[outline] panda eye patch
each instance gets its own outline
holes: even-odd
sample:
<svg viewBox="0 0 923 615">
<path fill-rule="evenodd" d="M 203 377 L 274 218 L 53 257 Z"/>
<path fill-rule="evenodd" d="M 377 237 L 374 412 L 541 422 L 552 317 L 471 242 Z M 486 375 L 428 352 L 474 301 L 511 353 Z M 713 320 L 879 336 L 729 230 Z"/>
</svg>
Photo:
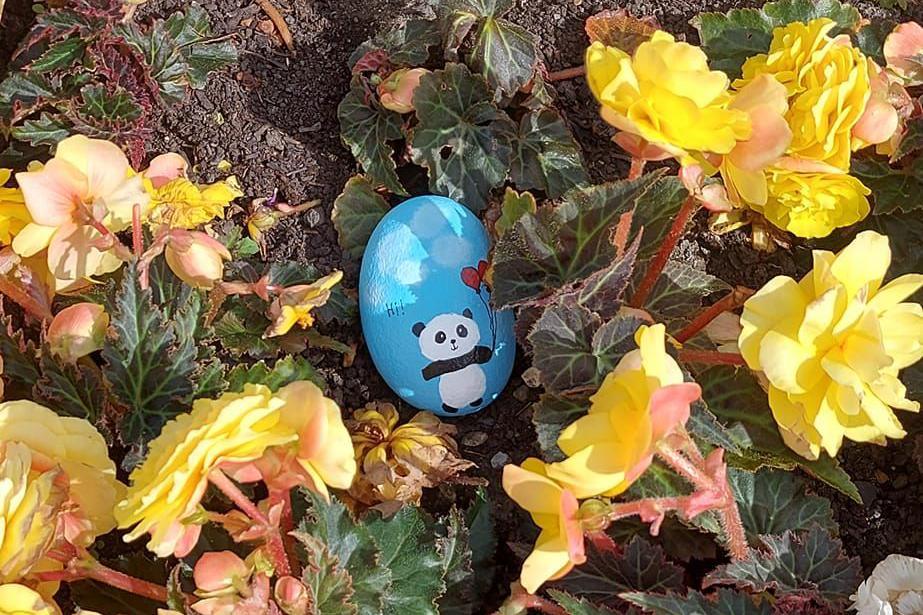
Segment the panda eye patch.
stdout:
<svg viewBox="0 0 923 615">
<path fill-rule="evenodd" d="M 438 331 L 435 336 L 434 338 L 436 342 L 436 343 L 441 344 L 445 342 L 446 340 L 446 335 L 443 331 Z"/>
<path fill-rule="evenodd" d="M 460 338 L 464 338 L 468 336 L 468 332 L 467 328 L 463 325 L 458 325 L 456 329 L 457 334 Z"/>
</svg>

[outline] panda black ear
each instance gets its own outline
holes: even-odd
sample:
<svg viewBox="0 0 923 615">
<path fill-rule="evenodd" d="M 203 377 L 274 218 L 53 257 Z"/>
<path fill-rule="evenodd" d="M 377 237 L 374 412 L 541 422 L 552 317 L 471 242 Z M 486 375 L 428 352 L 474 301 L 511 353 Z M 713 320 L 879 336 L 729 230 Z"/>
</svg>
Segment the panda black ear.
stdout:
<svg viewBox="0 0 923 615">
<path fill-rule="evenodd" d="M 472 311 L 468 308 L 466 308 L 463 312 L 463 316 L 464 316 L 469 319 L 472 319 L 473 317 Z"/>
<path fill-rule="evenodd" d="M 419 337 L 425 328 L 425 324 L 422 322 L 418 322 L 413 325 L 412 330 L 415 336 Z"/>
</svg>

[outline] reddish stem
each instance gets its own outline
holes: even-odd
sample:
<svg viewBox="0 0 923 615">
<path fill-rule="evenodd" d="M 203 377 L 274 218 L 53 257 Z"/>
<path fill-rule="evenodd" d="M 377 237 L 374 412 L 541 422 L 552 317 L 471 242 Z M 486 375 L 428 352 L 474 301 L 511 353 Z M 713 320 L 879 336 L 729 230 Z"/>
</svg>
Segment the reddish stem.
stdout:
<svg viewBox="0 0 923 615">
<path fill-rule="evenodd" d="M 141 221 L 141 216 L 140 205 L 136 203 L 133 207 L 132 214 L 132 227 L 133 249 L 136 259 L 140 259 L 143 252 L 143 231 Z"/>
<path fill-rule="evenodd" d="M 746 560 L 749 556 L 748 543 L 739 510 L 732 491 L 726 480 L 724 486 L 725 498 L 725 504 L 719 511 L 719 516 L 728 541 L 728 550 L 733 560 Z"/>
<path fill-rule="evenodd" d="M 288 561 L 292 563 L 295 576 L 300 576 L 299 561 L 297 557 L 295 540 L 292 534 L 295 528 L 290 490 L 270 491 L 270 502 L 282 502 L 283 509 L 280 521 L 282 539 L 288 559 Z"/>
<path fill-rule="evenodd" d="M 235 505 L 255 522 L 267 530 L 266 546 L 268 555 L 273 563 L 277 576 L 288 576 L 292 574 L 285 548 L 278 528 L 272 526 L 268 518 L 220 469 L 214 469 L 209 474 L 209 481 L 227 496 Z"/>
<path fill-rule="evenodd" d="M 630 180 L 639 178 L 642 175 L 647 162 L 647 161 L 641 158 L 632 157 L 630 169 L 628 175 L 628 179 Z"/>
<path fill-rule="evenodd" d="M 112 569 L 105 566 L 94 560 L 85 560 L 74 563 L 62 570 L 38 572 L 29 575 L 29 578 L 41 582 L 71 582 L 89 579 L 95 580 L 125 591 L 163 603 L 167 603 L 168 593 L 166 588 Z"/>
<path fill-rule="evenodd" d="M 548 82 L 552 82 L 566 80 L 582 76 L 586 74 L 586 69 L 584 65 L 577 66 L 548 73 L 545 80 Z"/>
<path fill-rule="evenodd" d="M 727 295 L 704 310 L 688 325 L 673 337 L 680 343 L 684 343 L 690 339 L 722 313 L 733 310 L 743 305 L 749 297 L 755 294 L 753 290 L 740 286 L 738 286 Z"/>
<path fill-rule="evenodd" d="M 675 471 L 698 490 L 709 491 L 714 489 L 714 484 L 710 477 L 705 473 L 704 468 L 700 468 L 674 448 L 662 440 L 658 445 L 656 450 L 658 455 Z"/>
<path fill-rule="evenodd" d="M 678 351 L 678 357 L 681 362 L 692 363 L 699 363 L 717 365 L 728 365 L 743 366 L 747 364 L 740 354 L 714 351 L 700 350 L 682 349 Z"/>
<path fill-rule="evenodd" d="M 101 235 L 109 240 L 112 249 L 116 256 L 122 260 L 127 261 L 131 259 L 131 253 L 127 247 L 101 222 L 89 215 L 88 221 L 91 226 L 102 234 Z"/>
<path fill-rule="evenodd" d="M 700 206 L 699 201 L 690 195 L 683 203 L 657 254 L 653 257 L 641 282 L 630 303 L 630 307 L 642 308 L 648 298 L 684 231 L 686 226 Z"/>
</svg>

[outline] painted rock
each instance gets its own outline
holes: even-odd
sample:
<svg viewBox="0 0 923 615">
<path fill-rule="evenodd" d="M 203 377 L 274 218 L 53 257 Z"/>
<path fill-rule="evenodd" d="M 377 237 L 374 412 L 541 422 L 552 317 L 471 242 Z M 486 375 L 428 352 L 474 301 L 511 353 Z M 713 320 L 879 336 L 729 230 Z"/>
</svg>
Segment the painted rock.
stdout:
<svg viewBox="0 0 923 615">
<path fill-rule="evenodd" d="M 375 365 L 388 385 L 410 405 L 445 416 L 457 416 L 480 411 L 496 399 L 509 379 L 516 353 L 512 311 L 495 311 L 490 303 L 490 288 L 485 278 L 490 240 L 481 222 L 469 209 L 450 199 L 436 195 L 411 198 L 388 212 L 373 231 L 363 257 L 359 285 L 359 306 L 364 337 Z"/>
</svg>

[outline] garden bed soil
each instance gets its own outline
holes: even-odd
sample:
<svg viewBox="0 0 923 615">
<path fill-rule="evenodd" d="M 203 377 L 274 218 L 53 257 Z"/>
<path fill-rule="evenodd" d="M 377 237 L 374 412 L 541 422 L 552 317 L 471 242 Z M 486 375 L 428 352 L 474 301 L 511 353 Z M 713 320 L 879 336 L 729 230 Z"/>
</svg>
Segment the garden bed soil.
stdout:
<svg viewBox="0 0 923 615">
<path fill-rule="evenodd" d="M 165 113 L 150 145 L 150 152 L 179 151 L 188 156 L 200 181 L 218 180 L 217 163 L 228 160 L 248 199 L 269 196 L 276 190 L 291 205 L 320 198 L 320 206 L 281 222 L 268 234 L 268 257 L 272 260 L 292 260 L 316 266 L 323 274 L 335 269 L 345 270 L 344 284 L 355 289 L 359 266 L 341 253 L 330 217 L 333 201 L 358 167 L 340 140 L 336 109 L 349 84 L 348 57 L 357 45 L 386 25 L 406 16 L 426 15 L 429 10 L 424 0 L 272 0 L 284 16 L 294 38 L 294 54 L 288 51 L 257 4 L 248 0 L 205 0 L 202 4 L 211 17 L 216 35 L 231 34 L 240 51 L 239 64 L 212 76 L 206 88 Z M 847 551 L 860 557 L 866 572 L 892 551 L 923 557 L 923 486 L 920 463 L 923 446 L 923 421 L 902 412 L 909 436 L 886 447 L 845 445 L 842 455 L 844 466 L 856 481 L 865 503 L 861 506 L 827 488 L 818 489 L 831 499 Z M 538 394 L 524 385 L 520 375 L 527 364 L 521 357 L 508 387 L 496 403 L 482 413 L 456 421 L 463 454 L 479 465 L 473 473 L 488 480 L 500 545 L 495 601 L 502 600 L 509 582 L 518 575 L 519 561 L 507 544 L 528 539 L 529 523 L 499 488 L 502 464 L 537 454 L 529 407 Z M 593 0 L 519 0 L 508 18 L 538 35 L 546 66 L 553 71 L 580 64 L 585 46 L 584 19 L 603 9 L 627 8 L 636 16 L 654 16 L 666 30 L 696 40 L 689 19 L 701 11 L 761 5 L 763 1 L 745 2 L 702 0 L 632 0 L 624 2 Z M 795 245 L 793 252 L 756 253 L 742 231 L 719 237 L 709 232 L 700 218 L 694 229 L 680 245 L 677 256 L 729 282 L 756 288 L 778 273 L 798 275 L 809 249 Z M 625 177 L 629 166 L 625 155 L 606 138 L 611 132 L 598 118 L 596 106 L 582 78 L 555 84 L 560 107 L 582 147 L 591 177 L 596 183 Z M 360 345 L 355 362 L 345 369 L 338 354 L 308 352 L 328 381 L 332 394 L 345 410 L 357 408 L 372 400 L 397 400 L 377 374 L 362 343 L 358 321 L 348 328 L 335 327 L 323 332 Z M 7 1 L 0 68 L 10 53 L 11 42 L 21 38 L 29 5 L 19 0 Z M 910 18 L 923 22 L 923 4 L 912 0 L 913 7 L 905 13 L 884 10 L 867 2 L 854 2 L 866 17 Z M 155 0 L 141 7 L 140 20 L 185 8 L 185 0 Z M 448 508 L 456 490 L 446 488 L 426 496 L 427 507 Z M 404 406 L 405 418 L 414 411 Z M 405 178 L 412 187 L 416 178 Z"/>
</svg>

